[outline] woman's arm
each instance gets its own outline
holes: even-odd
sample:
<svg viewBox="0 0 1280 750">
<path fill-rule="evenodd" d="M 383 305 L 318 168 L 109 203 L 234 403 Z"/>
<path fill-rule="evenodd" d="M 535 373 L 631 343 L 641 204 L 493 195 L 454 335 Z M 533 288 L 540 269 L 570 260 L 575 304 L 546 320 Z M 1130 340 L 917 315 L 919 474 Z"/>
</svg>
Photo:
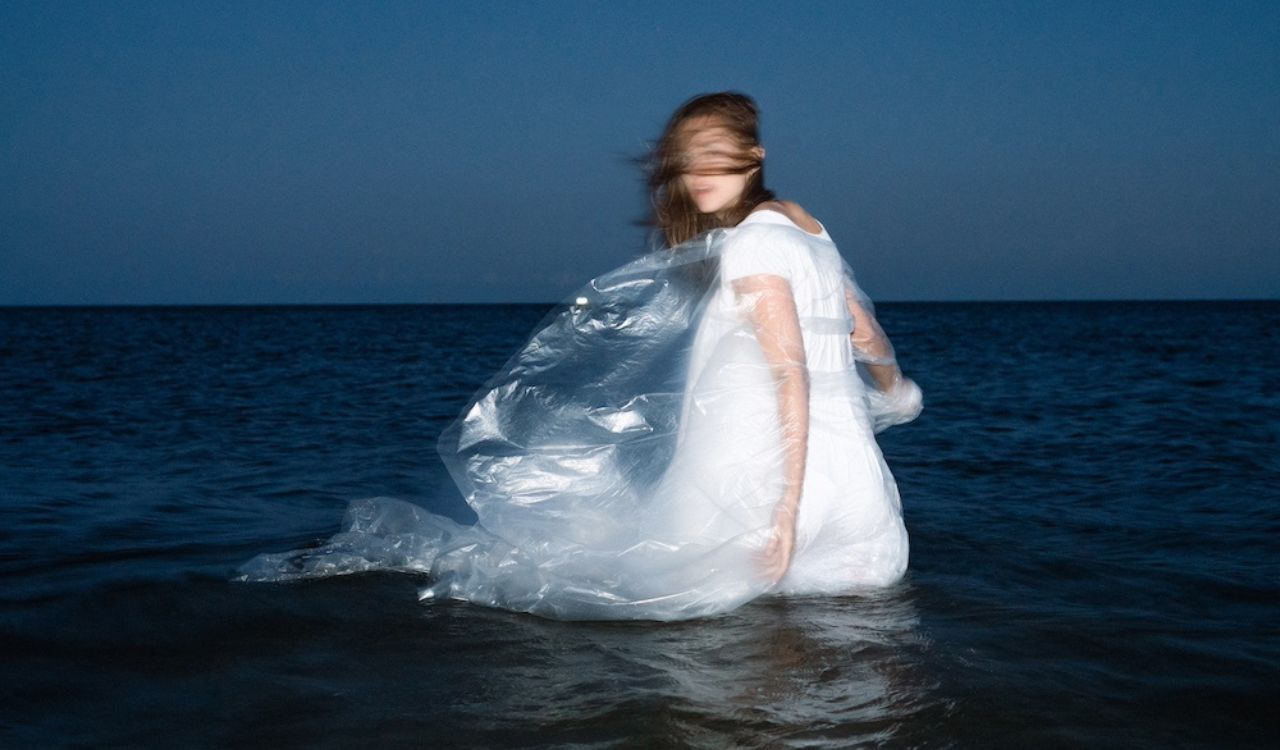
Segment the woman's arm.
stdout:
<svg viewBox="0 0 1280 750">
<path fill-rule="evenodd" d="M 846 283 L 844 290 L 846 305 L 854 321 L 854 327 L 851 335 L 852 345 L 859 354 L 859 358 L 881 391 L 886 392 L 893 390 L 902 379 L 902 373 L 896 362 L 894 352 L 888 338 L 867 306 L 858 297 L 852 288 Z"/>
<path fill-rule="evenodd" d="M 846 303 L 854 322 L 851 338 L 856 358 L 874 383 L 877 389 L 868 391 L 868 407 L 875 431 L 879 432 L 888 427 L 915 419 L 922 410 L 923 400 L 919 387 L 911 380 L 903 376 L 888 338 L 874 317 L 870 304 L 846 281 L 844 289 Z"/>
<path fill-rule="evenodd" d="M 747 317 L 753 326 L 776 387 L 783 446 L 784 495 L 775 507 L 773 536 L 763 555 L 764 571 L 772 580 L 777 581 L 784 575 L 790 563 L 795 541 L 795 523 L 804 480 L 809 429 L 809 377 L 800 325 L 790 284 L 780 275 L 762 274 L 743 277 L 732 282 L 735 293 L 748 307 Z"/>
</svg>

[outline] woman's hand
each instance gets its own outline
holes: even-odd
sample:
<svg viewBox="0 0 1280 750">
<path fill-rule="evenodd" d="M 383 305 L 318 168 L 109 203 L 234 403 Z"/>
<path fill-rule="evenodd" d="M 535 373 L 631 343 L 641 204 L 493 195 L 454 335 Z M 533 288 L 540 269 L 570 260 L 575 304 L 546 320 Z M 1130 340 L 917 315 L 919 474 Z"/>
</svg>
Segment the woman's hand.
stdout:
<svg viewBox="0 0 1280 750">
<path fill-rule="evenodd" d="M 915 382 L 908 378 L 902 377 L 895 383 L 893 388 L 886 393 L 887 397 L 894 406 L 894 411 L 899 414 L 902 421 L 910 421 L 916 418 L 922 411 L 923 402 L 921 389 Z"/>
<path fill-rule="evenodd" d="M 923 402 L 921 390 L 911 379 L 899 376 L 887 390 L 868 389 L 868 405 L 874 431 L 879 432 L 889 427 L 914 420 L 922 411 Z"/>
<path fill-rule="evenodd" d="M 770 540 L 758 558 L 761 565 L 761 572 L 771 583 L 777 583 L 786 573 L 793 557 L 795 540 L 795 513 L 784 501 L 775 513 Z"/>
</svg>

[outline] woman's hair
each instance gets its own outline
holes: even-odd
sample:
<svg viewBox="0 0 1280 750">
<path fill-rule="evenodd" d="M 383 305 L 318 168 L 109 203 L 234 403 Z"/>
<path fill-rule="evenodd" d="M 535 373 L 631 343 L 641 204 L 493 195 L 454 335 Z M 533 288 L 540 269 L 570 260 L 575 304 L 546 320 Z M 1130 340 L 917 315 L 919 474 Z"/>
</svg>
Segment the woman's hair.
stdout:
<svg viewBox="0 0 1280 750">
<path fill-rule="evenodd" d="M 664 234 L 669 246 L 674 246 L 710 229 L 737 225 L 760 203 L 774 198 L 774 193 L 764 187 L 763 160 L 751 150 L 759 145 L 758 112 L 755 102 L 748 96 L 734 91 L 696 96 L 680 106 L 670 118 L 656 147 L 651 153 L 647 168 L 653 217 L 652 221 Z M 713 214 L 700 214 L 685 188 L 680 176 L 691 166 L 687 146 L 692 133 L 686 124 L 697 118 L 712 118 L 717 126 L 724 129 L 736 148 L 728 164 L 716 170 L 720 174 L 744 174 L 754 169 L 739 201 Z"/>
</svg>

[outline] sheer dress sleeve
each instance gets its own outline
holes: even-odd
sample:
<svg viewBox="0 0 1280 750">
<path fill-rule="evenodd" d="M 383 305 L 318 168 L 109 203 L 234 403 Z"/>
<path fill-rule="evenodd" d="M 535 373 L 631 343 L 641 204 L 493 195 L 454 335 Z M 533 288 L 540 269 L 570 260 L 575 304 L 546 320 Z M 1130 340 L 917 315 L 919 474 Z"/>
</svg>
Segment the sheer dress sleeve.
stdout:
<svg viewBox="0 0 1280 750">
<path fill-rule="evenodd" d="M 722 278 L 730 284 L 743 316 L 750 324 L 775 384 L 778 407 L 778 422 L 782 439 L 783 496 L 777 509 L 795 514 L 803 487 L 809 436 L 809 377 L 800 321 L 791 281 L 796 272 L 795 253 L 802 251 L 793 235 L 776 227 L 752 225 L 742 228 L 722 257 Z"/>
<path fill-rule="evenodd" d="M 875 316 L 872 302 L 854 281 L 851 271 L 845 263 L 844 295 L 847 308 L 853 320 L 853 329 L 850 335 L 854 357 L 858 364 L 859 371 L 868 387 L 868 408 L 875 431 L 879 432 L 891 426 L 911 421 L 919 415 L 923 404 L 922 393 L 916 383 L 903 375 L 897 361 L 893 346 Z"/>
</svg>

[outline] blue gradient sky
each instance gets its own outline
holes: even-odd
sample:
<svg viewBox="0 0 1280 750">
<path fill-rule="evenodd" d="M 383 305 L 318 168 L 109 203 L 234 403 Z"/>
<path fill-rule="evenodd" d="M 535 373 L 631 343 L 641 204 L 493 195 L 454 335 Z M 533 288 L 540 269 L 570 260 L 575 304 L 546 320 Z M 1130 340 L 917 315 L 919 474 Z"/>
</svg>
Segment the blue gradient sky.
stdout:
<svg viewBox="0 0 1280 750">
<path fill-rule="evenodd" d="M 69 304 L 552 301 L 647 248 L 645 196 L 631 157 L 643 154 L 672 109 L 695 93 L 736 88 L 760 102 L 770 185 L 824 221 L 873 298 L 888 300 L 1280 297 L 1280 3 L 832 3 L 649 3 L 0 3 L 0 304 Z"/>
</svg>

